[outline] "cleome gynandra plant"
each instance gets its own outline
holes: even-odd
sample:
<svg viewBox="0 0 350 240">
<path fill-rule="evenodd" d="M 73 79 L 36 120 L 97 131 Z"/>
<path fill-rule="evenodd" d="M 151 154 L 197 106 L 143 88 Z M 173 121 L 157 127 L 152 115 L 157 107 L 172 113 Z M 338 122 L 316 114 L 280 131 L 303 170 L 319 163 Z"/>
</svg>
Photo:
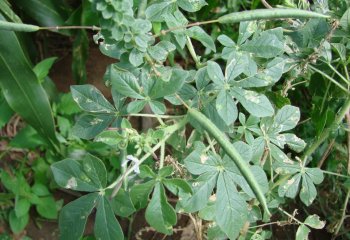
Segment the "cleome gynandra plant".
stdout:
<svg viewBox="0 0 350 240">
<path fill-rule="evenodd" d="M 66 240 L 77 240 L 82 238 L 88 217 L 96 210 L 94 224 L 95 239 L 124 239 L 124 233 L 116 217 L 131 219 L 137 211 L 145 209 L 145 219 L 153 231 L 169 235 L 179 231 L 176 227 L 179 215 L 187 216 L 193 220 L 197 239 L 269 239 L 272 233 L 262 228 L 278 221 L 298 225 L 296 239 L 307 239 L 311 228 L 320 229 L 326 224 L 316 215 L 309 215 L 302 220 L 283 209 L 288 198 L 294 198 L 298 195 L 304 205 L 309 206 L 317 196 L 316 185 L 323 181 L 323 172 L 318 168 L 308 167 L 312 149 L 302 156 L 306 143 L 292 132 L 300 120 L 299 108 L 291 105 L 286 97 L 276 100 L 273 87 L 286 75 L 302 74 L 309 66 L 299 59 L 298 39 L 304 26 L 332 21 L 320 7 L 311 11 L 289 8 L 263 9 L 222 14 L 214 13 L 215 19 L 198 19 L 194 13 L 206 7 L 206 0 L 164 0 L 160 1 L 90 0 L 94 11 L 98 14 L 100 25 L 94 39 L 103 54 L 116 59 L 116 63 L 109 66 L 104 77 L 107 86 L 111 88 L 113 103 L 106 99 L 98 89 L 91 85 L 77 85 L 70 87 L 74 100 L 84 112 L 77 120 L 72 132 L 80 138 L 105 143 L 115 150 L 117 156 L 112 173 L 108 172 L 104 162 L 95 156 L 88 154 L 78 159 L 65 159 L 50 165 L 54 178 L 59 187 L 86 193 L 81 197 L 65 205 L 59 215 L 60 238 Z M 40 27 L 1 23 L 3 28 L 22 31 L 40 31 Z M 154 119 L 153 125 L 139 130 L 132 124 L 135 119 L 147 120 Z"/>
</svg>

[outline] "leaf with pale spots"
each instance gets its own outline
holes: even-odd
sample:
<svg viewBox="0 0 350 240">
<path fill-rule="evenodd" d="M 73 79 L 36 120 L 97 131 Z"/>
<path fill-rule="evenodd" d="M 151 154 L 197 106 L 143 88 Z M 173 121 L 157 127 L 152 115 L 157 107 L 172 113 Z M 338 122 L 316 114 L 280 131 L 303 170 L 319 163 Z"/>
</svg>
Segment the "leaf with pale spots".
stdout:
<svg viewBox="0 0 350 240">
<path fill-rule="evenodd" d="M 84 114 L 80 116 L 72 129 L 72 134 L 80 138 L 85 139 L 91 139 L 93 138 L 107 128 L 113 121 L 116 117 L 112 115 L 108 114 L 100 114 L 96 115 L 88 114 Z"/>
<path fill-rule="evenodd" d="M 77 85 L 71 86 L 71 90 L 74 101 L 77 103 L 82 110 L 92 113 L 112 113 L 116 111 L 116 110 L 113 105 L 109 102 L 108 101 L 98 89 L 92 85 L 88 84 L 84 85 Z"/>
<path fill-rule="evenodd" d="M 295 239 L 298 240 L 308 240 L 308 236 L 310 232 L 310 229 L 306 226 L 303 224 L 299 226 L 297 231 Z"/>
<path fill-rule="evenodd" d="M 98 191 L 106 186 L 107 182 L 107 174 L 106 169 L 102 161 L 96 157 L 87 153 L 83 158 L 78 160 L 72 159 L 66 159 L 55 163 L 51 165 L 51 169 L 53 173 L 55 181 L 60 187 L 77 191 L 81 191 L 90 192 Z"/>
<path fill-rule="evenodd" d="M 245 90 L 240 88 L 232 88 L 231 91 L 232 96 L 236 98 L 243 106 L 249 113 L 257 117 L 264 117 L 271 116 L 274 114 L 274 110 L 270 102 L 265 95 L 258 93 L 254 91 Z"/>
<path fill-rule="evenodd" d="M 325 224 L 325 221 L 321 221 L 319 216 L 315 214 L 309 216 L 305 219 L 304 224 L 305 224 L 312 228 L 316 229 L 320 229 L 324 228 Z"/>
<path fill-rule="evenodd" d="M 238 114 L 238 111 L 235 103 L 232 97 L 229 92 L 225 90 L 221 90 L 218 95 L 216 101 L 216 105 L 217 111 L 220 116 L 225 122 L 227 126 L 231 125 L 237 118 Z"/>
</svg>

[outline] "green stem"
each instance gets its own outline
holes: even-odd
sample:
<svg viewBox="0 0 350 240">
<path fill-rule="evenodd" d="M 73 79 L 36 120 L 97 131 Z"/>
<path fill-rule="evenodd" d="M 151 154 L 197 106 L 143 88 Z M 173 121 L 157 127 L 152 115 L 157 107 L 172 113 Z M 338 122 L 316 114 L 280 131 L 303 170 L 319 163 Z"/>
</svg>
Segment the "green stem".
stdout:
<svg viewBox="0 0 350 240">
<path fill-rule="evenodd" d="M 106 188 L 107 189 L 112 189 L 119 185 L 121 181 L 125 178 L 130 174 L 149 157 L 162 146 L 162 144 L 166 142 L 174 132 L 175 132 L 182 128 L 187 123 L 187 119 L 185 118 L 179 122 L 164 129 L 163 129 L 165 133 L 164 137 L 160 141 L 160 142 L 156 144 L 153 148 L 140 159 L 138 164 L 135 164 L 131 167 L 126 170 L 126 172 L 115 181 Z"/>
<path fill-rule="evenodd" d="M 126 149 L 120 149 L 120 153 L 119 157 L 120 163 L 121 165 L 126 159 Z M 126 176 L 123 180 L 123 186 L 126 191 L 128 183 L 127 180 Z M 122 174 L 124 175 L 127 169 L 127 165 L 123 166 L 122 165 L 121 170 Z"/>
<path fill-rule="evenodd" d="M 329 63 L 327 61 L 327 66 L 331 69 L 332 69 L 333 72 L 337 74 L 340 78 L 341 79 L 345 82 L 344 83 L 348 85 L 349 87 L 350 83 L 340 72 Z"/>
<path fill-rule="evenodd" d="M 345 219 L 346 212 L 350 196 L 350 189 L 349 189 L 346 196 L 343 207 L 342 212 L 342 214 L 341 219 L 340 219 L 336 229 L 334 233 L 335 236 L 338 235 L 339 232 L 341 227 L 342 226 Z"/>
<path fill-rule="evenodd" d="M 350 176 L 348 176 L 341 174 L 328 171 L 324 170 L 321 170 L 323 173 L 336 176 L 345 178 L 350 179 Z"/>
<path fill-rule="evenodd" d="M 314 152 L 328 137 L 332 130 L 332 128 L 330 127 L 324 130 L 316 142 L 315 142 L 307 148 L 301 159 L 304 161 L 306 161 L 307 157 L 314 153 Z M 344 119 L 345 115 L 349 110 L 350 106 L 350 98 L 348 98 L 340 110 L 337 116 L 334 121 L 334 124 L 332 125 L 339 125 L 342 121 Z"/>
</svg>

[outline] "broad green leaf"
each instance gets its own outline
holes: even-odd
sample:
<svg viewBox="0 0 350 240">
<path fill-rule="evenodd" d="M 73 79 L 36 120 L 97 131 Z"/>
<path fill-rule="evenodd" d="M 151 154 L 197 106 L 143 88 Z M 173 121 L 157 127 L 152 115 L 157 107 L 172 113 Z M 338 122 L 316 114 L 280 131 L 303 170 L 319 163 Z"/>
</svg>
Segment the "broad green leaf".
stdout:
<svg viewBox="0 0 350 240">
<path fill-rule="evenodd" d="M 296 238 L 294 239 L 299 240 L 308 240 L 308 236 L 310 232 L 310 229 L 306 226 L 303 224 L 299 226 L 297 231 L 296 234 Z"/>
<path fill-rule="evenodd" d="M 33 70 L 39 81 L 40 82 L 42 82 L 44 78 L 48 75 L 49 71 L 54 63 L 56 61 L 57 57 L 53 57 L 45 59 L 37 64 L 36 65 L 33 69 Z"/>
<path fill-rule="evenodd" d="M 159 232 L 169 235 L 172 234 L 172 226 L 176 224 L 177 220 L 176 213 L 172 206 L 168 203 L 164 188 L 162 184 L 158 182 L 155 186 L 151 201 L 150 201 L 146 210 L 145 217 L 147 222 L 154 228 Z"/>
<path fill-rule="evenodd" d="M 6 15 L 4 16 L 12 21 L 10 22 L 21 23 L 22 23 L 21 19 L 15 14 L 11 8 L 11 6 L 9 2 L 5 0 L 6 1 L 0 1 L 0 10 L 3 15 Z"/>
<path fill-rule="evenodd" d="M 123 71 L 119 69 L 116 66 L 112 65 L 109 67 L 110 79 L 113 89 L 115 90 L 122 95 L 128 97 L 139 99 L 144 99 L 144 98 L 141 94 L 141 88 L 136 77 L 131 73 L 127 71 Z"/>
<path fill-rule="evenodd" d="M 97 239 L 110 240 L 120 239 L 124 239 L 124 235 L 120 225 L 119 224 L 115 216 L 108 200 L 103 196 L 99 196 L 97 206 L 97 207 L 94 230 L 94 234 Z"/>
<path fill-rule="evenodd" d="M 157 114 L 158 115 L 164 114 L 166 111 L 166 107 L 162 102 L 156 101 L 149 101 L 149 105 L 153 113 Z"/>
<path fill-rule="evenodd" d="M 24 176 L 20 173 L 19 172 L 15 175 L 11 175 L 5 171 L 1 171 L 1 182 L 5 187 L 5 188 L 16 195 L 27 196 L 29 195 L 31 190 L 29 185 L 27 181 Z"/>
<path fill-rule="evenodd" d="M 127 112 L 130 113 L 138 113 L 142 111 L 146 105 L 147 103 L 147 101 L 141 100 L 137 100 L 130 102 L 127 106 Z"/>
<path fill-rule="evenodd" d="M 299 108 L 289 105 L 285 106 L 279 110 L 274 118 L 274 123 L 272 128 L 271 128 L 273 132 L 281 132 L 289 130 L 294 128 L 297 124 L 300 118 L 300 113 Z"/>
<path fill-rule="evenodd" d="M 57 149 L 58 142 L 55 133 L 53 117 L 49 101 L 44 89 L 39 83 L 36 76 L 32 70 L 31 65 L 28 61 L 17 37 L 14 32 L 6 31 L 0 31 L 0 73 L 0 86 L 6 100 L 11 108 L 15 111 L 28 123 L 35 128 L 42 137 L 50 142 L 50 145 Z M 0 15 L 0 20 L 4 20 L 3 19 Z"/>
<path fill-rule="evenodd" d="M 247 218 L 247 206 L 245 200 L 241 198 L 239 194 L 235 189 L 235 185 L 231 178 L 226 175 L 226 173 L 220 173 L 218 179 L 217 186 L 216 199 L 216 221 L 221 230 L 227 234 L 230 239 L 236 239 Z"/>
<path fill-rule="evenodd" d="M 180 191 L 181 192 L 188 193 L 192 193 L 192 189 L 188 182 L 186 180 L 178 178 L 175 178 L 171 179 L 166 179 L 162 180 L 162 182 L 168 190 L 174 194 L 174 195 L 179 196 Z"/>
<path fill-rule="evenodd" d="M 72 189 L 78 191 L 84 191 L 89 192 L 98 191 L 106 186 L 107 182 L 107 174 L 105 166 L 101 160 L 94 156 L 87 153 L 81 160 L 66 159 L 55 163 L 51 165 L 51 169 L 53 173 L 56 183 L 61 187 L 68 189 Z"/>
<path fill-rule="evenodd" d="M 242 50 L 247 51 L 254 54 L 258 57 L 267 58 L 272 58 L 282 54 L 284 50 L 283 35 L 283 33 L 282 28 L 275 28 L 277 29 L 273 29 L 262 32 L 260 35 L 254 38 L 250 41 L 248 41 L 243 45 L 241 47 Z"/>
<path fill-rule="evenodd" d="M 59 219 L 60 239 L 71 240 L 76 240 L 81 238 L 84 232 L 85 227 L 88 217 L 96 205 L 99 195 L 98 193 L 90 193 L 79 198 L 69 203 L 63 207 L 60 213 Z"/>
<path fill-rule="evenodd" d="M 349 31 L 350 31 L 350 7 L 343 15 L 340 20 L 340 25 L 344 30 Z"/>
<path fill-rule="evenodd" d="M 304 224 L 305 224 L 312 228 L 316 229 L 320 229 L 324 228 L 326 222 L 325 221 L 321 221 L 318 215 L 314 214 L 309 216 L 305 219 Z"/>
<path fill-rule="evenodd" d="M 112 122 L 115 118 L 113 115 L 105 114 L 92 115 L 88 114 L 84 114 L 80 116 L 72 129 L 72 134 L 80 138 L 85 139 L 92 139 L 108 127 Z"/>
<path fill-rule="evenodd" d="M 226 81 L 228 81 L 228 82 L 233 80 L 248 69 L 253 68 L 250 66 L 255 64 L 255 68 L 253 73 L 251 74 L 254 74 L 257 69 L 256 64 L 250 60 L 250 57 L 248 53 L 241 52 L 237 51 L 233 51 L 230 55 L 226 65 L 225 72 Z"/>
<path fill-rule="evenodd" d="M 228 126 L 230 125 L 237 119 L 238 113 L 237 107 L 231 95 L 228 91 L 224 90 L 221 90 L 218 95 L 216 101 L 216 108 L 220 116 L 225 122 Z"/>
<path fill-rule="evenodd" d="M 133 48 L 131 52 L 130 51 L 129 59 L 130 63 L 134 66 L 137 67 L 141 65 L 144 61 L 143 62 L 144 53 L 140 51 L 136 48 Z"/>
<path fill-rule="evenodd" d="M 161 79 L 155 79 L 155 82 L 150 92 L 149 96 L 153 99 L 161 98 L 165 96 L 171 95 L 175 93 L 179 90 L 180 90 L 184 83 L 188 75 L 188 72 L 181 69 L 176 68 L 172 70 L 171 75 L 169 81 L 164 81 Z"/>
<path fill-rule="evenodd" d="M 149 47 L 148 51 L 151 57 L 153 58 L 157 61 L 162 63 L 162 62 L 166 61 L 168 54 L 176 49 L 176 46 L 170 42 L 168 41 L 164 41 L 164 40 L 160 42 L 153 46 Z"/>
<path fill-rule="evenodd" d="M 220 86 L 224 86 L 225 82 L 225 78 L 220 67 L 220 65 L 215 62 L 211 61 L 208 61 L 207 66 L 207 73 L 209 77 L 216 85 Z"/>
<path fill-rule="evenodd" d="M 300 198 L 305 205 L 308 206 L 313 202 L 317 195 L 317 192 L 313 182 L 309 175 L 305 174 L 303 176 L 302 182 L 302 186 L 300 192 Z"/>
<path fill-rule="evenodd" d="M 118 192 L 116 196 L 111 200 L 111 203 L 114 213 L 119 216 L 123 217 L 127 217 L 129 216 L 136 211 L 136 210 L 131 200 L 129 192 L 124 190 L 122 187 Z"/>
<path fill-rule="evenodd" d="M 292 178 L 285 181 L 280 185 L 278 189 L 278 193 L 280 197 L 284 197 L 285 196 L 291 198 L 295 198 L 299 190 L 299 189 L 301 178 L 302 175 L 299 173 L 295 175 Z"/>
<path fill-rule="evenodd" d="M 276 146 L 272 144 L 270 144 L 270 149 L 272 157 L 276 160 L 273 165 L 274 168 L 276 173 L 285 175 L 290 174 L 294 174 L 298 172 L 300 172 L 301 168 L 300 164 L 296 162 L 291 160 L 287 155 Z"/>
<path fill-rule="evenodd" d="M 171 166 L 166 166 L 162 168 L 158 171 L 158 176 L 162 179 L 163 179 L 170 176 L 174 173 L 174 168 Z"/>
<path fill-rule="evenodd" d="M 207 48 L 208 48 L 214 52 L 216 52 L 216 49 L 215 44 L 213 40 L 210 35 L 207 34 L 202 28 L 198 26 L 194 26 L 186 30 L 186 33 L 189 37 L 194 39 L 200 42 Z"/>
<path fill-rule="evenodd" d="M 23 198 L 19 196 L 16 196 L 15 203 L 15 208 L 14 208 L 16 216 L 19 217 L 21 217 L 29 213 L 29 209 L 31 205 L 30 201 L 26 198 Z"/>
<path fill-rule="evenodd" d="M 314 184 L 318 184 L 322 183 L 322 182 L 324 178 L 324 176 L 322 170 L 318 168 L 306 168 L 306 174 L 310 177 Z"/>
<path fill-rule="evenodd" d="M 108 101 L 98 89 L 92 85 L 88 84 L 84 85 L 74 85 L 70 87 L 74 101 L 85 111 L 92 113 L 112 113 L 116 111 L 113 105 L 109 102 Z"/>
<path fill-rule="evenodd" d="M 283 73 L 285 62 L 282 58 L 277 57 L 267 64 L 265 68 L 260 71 L 257 72 L 251 71 L 251 74 L 248 75 L 248 77 L 238 81 L 235 84 L 240 87 L 247 88 L 253 88 L 269 86 L 274 84 L 278 81 L 279 81 Z M 250 61 L 250 66 L 255 64 L 254 62 Z"/>
<path fill-rule="evenodd" d="M 238 43 L 239 45 L 243 44 L 246 40 L 256 32 L 258 28 L 257 22 L 255 21 L 245 21 L 240 23 L 239 28 Z"/>
<path fill-rule="evenodd" d="M 15 210 L 11 210 L 9 214 L 9 224 L 12 232 L 16 234 L 19 233 L 24 230 L 29 221 L 29 215 L 28 213 L 20 217 L 17 217 L 15 213 Z"/>
<path fill-rule="evenodd" d="M 155 3 L 151 5 L 147 8 L 145 12 L 146 16 L 147 19 L 151 21 L 160 22 L 165 20 L 167 15 L 171 14 L 175 9 L 176 6 L 172 0 L 166 0 L 158 3 Z"/>
<path fill-rule="evenodd" d="M 231 91 L 232 96 L 236 98 L 243 106 L 249 113 L 257 117 L 264 117 L 271 116 L 274 114 L 274 110 L 270 102 L 265 95 L 258 93 L 254 91 L 245 90 L 240 88 L 232 88 Z"/>
<path fill-rule="evenodd" d="M 289 147 L 291 149 L 297 152 L 300 152 L 305 148 L 306 144 L 303 140 L 299 138 L 294 134 L 286 133 L 287 134 L 282 134 L 279 136 L 283 136 L 286 143 Z"/>
<path fill-rule="evenodd" d="M 238 142 L 234 142 L 233 145 L 236 148 L 237 152 L 243 157 L 244 161 L 245 159 L 248 163 L 251 159 L 253 154 L 251 146 L 242 141 L 236 141 Z"/>
<path fill-rule="evenodd" d="M 155 184 L 155 182 L 156 181 L 152 180 L 145 183 L 135 185 L 131 188 L 130 195 L 132 202 L 136 209 L 140 209 L 145 207 L 146 206 L 148 202 L 149 196 Z"/>
<path fill-rule="evenodd" d="M 222 34 L 223 35 L 219 35 L 217 39 L 223 46 L 228 47 L 235 47 L 236 44 L 235 43 L 231 38 L 226 35 Z"/>
<path fill-rule="evenodd" d="M 186 26 L 188 23 L 188 21 L 181 11 L 177 10 L 172 14 L 168 14 L 165 19 L 166 24 L 169 29 L 171 28 L 173 29 L 177 27 Z M 187 41 L 185 33 L 185 29 L 180 29 L 172 31 L 177 42 L 181 49 L 183 49 Z"/>
<path fill-rule="evenodd" d="M 114 130 L 107 130 L 102 132 L 95 137 L 94 141 L 98 142 L 102 142 L 109 145 L 114 147 L 118 146 L 119 143 L 124 140 L 124 138 L 118 131 Z"/>
<path fill-rule="evenodd" d="M 212 195 L 212 196 L 206 207 L 202 209 L 198 212 L 198 216 L 202 219 L 208 221 L 215 221 L 216 207 L 216 195 Z"/>
<path fill-rule="evenodd" d="M 41 197 L 48 196 L 50 195 L 50 191 L 49 191 L 47 186 L 39 182 L 36 182 L 32 187 L 32 189 L 31 187 L 33 193 L 37 196 Z"/>
<path fill-rule="evenodd" d="M 40 198 L 40 200 L 38 204 L 36 204 L 36 209 L 39 214 L 43 217 L 49 219 L 57 219 L 58 213 L 55 200 L 52 196 L 48 196 L 46 197 Z"/>
<path fill-rule="evenodd" d="M 216 184 L 218 173 L 216 172 L 208 172 L 201 175 L 191 183 L 193 191 L 193 194 L 189 196 L 191 197 L 181 199 L 180 202 L 182 208 L 187 212 L 195 212 L 200 210 L 206 206 L 209 199 Z"/>
<path fill-rule="evenodd" d="M 206 1 L 204 0 L 197 0 L 193 1 L 185 0 L 178 0 L 177 3 L 179 7 L 188 12 L 196 12 L 200 10 L 203 6 L 207 5 Z"/>
<path fill-rule="evenodd" d="M 217 156 L 216 156 L 211 153 L 207 154 L 209 153 L 204 152 L 205 148 L 206 147 L 202 144 L 197 144 L 196 149 L 185 158 L 184 161 L 186 168 L 189 172 L 193 174 L 198 175 L 208 172 L 213 172 L 217 171 L 217 166 L 218 168 L 219 164 Z"/>
</svg>

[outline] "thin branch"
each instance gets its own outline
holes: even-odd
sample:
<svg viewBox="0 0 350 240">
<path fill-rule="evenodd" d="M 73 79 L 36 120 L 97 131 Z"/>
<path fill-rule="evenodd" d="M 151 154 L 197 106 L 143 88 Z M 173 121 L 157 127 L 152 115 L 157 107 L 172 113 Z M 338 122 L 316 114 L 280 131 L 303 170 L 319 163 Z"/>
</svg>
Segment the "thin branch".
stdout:
<svg viewBox="0 0 350 240">
<path fill-rule="evenodd" d="M 39 30 L 70 30 L 87 30 L 100 31 L 101 29 L 100 27 L 94 26 L 50 26 L 48 27 L 40 27 Z"/>
<path fill-rule="evenodd" d="M 317 167 L 321 169 L 325 161 L 329 155 L 335 142 L 335 139 L 332 139 L 323 155 L 317 166 Z"/>
</svg>

